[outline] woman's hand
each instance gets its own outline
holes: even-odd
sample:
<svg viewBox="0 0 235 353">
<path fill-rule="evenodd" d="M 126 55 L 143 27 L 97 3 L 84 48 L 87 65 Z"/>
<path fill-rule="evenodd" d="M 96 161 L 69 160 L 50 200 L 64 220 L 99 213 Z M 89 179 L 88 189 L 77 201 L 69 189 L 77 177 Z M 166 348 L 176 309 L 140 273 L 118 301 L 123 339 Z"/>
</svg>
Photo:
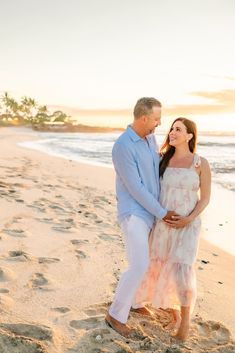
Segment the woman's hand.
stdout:
<svg viewBox="0 0 235 353">
<path fill-rule="evenodd" d="M 190 223 L 191 223 L 192 219 L 188 216 L 185 217 L 183 216 L 176 215 L 171 217 L 171 220 L 168 219 L 164 221 L 167 225 L 173 228 L 182 228 L 186 226 Z"/>
</svg>

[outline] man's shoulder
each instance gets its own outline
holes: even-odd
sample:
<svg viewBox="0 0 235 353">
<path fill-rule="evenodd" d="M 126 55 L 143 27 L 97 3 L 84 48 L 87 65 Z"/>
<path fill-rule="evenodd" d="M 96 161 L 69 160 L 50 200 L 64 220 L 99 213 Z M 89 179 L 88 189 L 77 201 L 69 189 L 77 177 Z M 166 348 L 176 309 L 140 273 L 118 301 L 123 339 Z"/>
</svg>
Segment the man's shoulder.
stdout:
<svg viewBox="0 0 235 353">
<path fill-rule="evenodd" d="M 126 146 L 130 145 L 132 141 L 129 134 L 128 133 L 126 129 L 118 138 L 115 143 L 114 145 L 122 145 Z"/>
<path fill-rule="evenodd" d="M 112 153 L 113 159 L 118 158 L 118 159 L 123 158 L 129 156 L 129 157 L 132 156 L 132 158 L 135 154 L 135 145 L 129 134 L 125 131 L 120 135 L 114 144 L 112 149 Z"/>
</svg>

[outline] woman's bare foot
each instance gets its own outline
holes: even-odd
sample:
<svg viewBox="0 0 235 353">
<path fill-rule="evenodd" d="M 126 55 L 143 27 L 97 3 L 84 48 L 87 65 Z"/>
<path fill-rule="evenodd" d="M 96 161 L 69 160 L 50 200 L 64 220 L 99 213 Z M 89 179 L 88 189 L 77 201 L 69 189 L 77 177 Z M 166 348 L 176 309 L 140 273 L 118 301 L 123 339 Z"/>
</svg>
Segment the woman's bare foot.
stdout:
<svg viewBox="0 0 235 353">
<path fill-rule="evenodd" d="M 122 323 L 115 319 L 108 313 L 107 314 L 105 318 L 105 321 L 109 327 L 110 327 L 121 335 L 125 337 L 125 338 L 129 338 L 130 337 L 132 332 L 131 328 L 127 325 Z"/>
<path fill-rule="evenodd" d="M 189 322 L 181 322 L 180 326 L 175 336 L 173 337 L 177 339 L 178 339 L 182 341 L 185 341 L 187 339 L 189 332 Z"/>
<path fill-rule="evenodd" d="M 190 315 L 190 307 L 188 306 L 181 306 L 181 322 L 178 330 L 175 336 L 174 337 L 179 340 L 183 341 L 187 339 L 189 333 Z"/>
</svg>

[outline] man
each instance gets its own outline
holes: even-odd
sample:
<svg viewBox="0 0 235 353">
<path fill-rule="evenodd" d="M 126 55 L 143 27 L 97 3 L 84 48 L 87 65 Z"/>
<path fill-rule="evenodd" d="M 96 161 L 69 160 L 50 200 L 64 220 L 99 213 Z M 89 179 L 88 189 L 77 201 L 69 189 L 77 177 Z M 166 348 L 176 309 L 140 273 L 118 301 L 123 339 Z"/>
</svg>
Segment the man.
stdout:
<svg viewBox="0 0 235 353">
<path fill-rule="evenodd" d="M 129 337 L 131 332 L 130 327 L 126 324 L 129 313 L 135 297 L 136 292 L 148 268 L 149 262 L 149 246 L 148 242 L 149 234 L 154 222 L 155 218 L 164 219 L 169 219 L 176 213 L 165 209 L 158 203 L 159 193 L 159 157 L 156 151 L 157 148 L 154 135 L 155 128 L 161 124 L 161 103 L 154 98 L 142 98 L 137 101 L 134 110 L 134 120 L 132 125 L 127 127 L 126 131 L 118 138 L 114 145 L 112 153 L 113 161 L 116 173 L 116 191 L 117 197 L 118 219 L 119 223 L 124 234 L 125 245 L 129 264 L 128 270 L 124 272 L 118 284 L 114 299 L 105 319 L 108 325 L 125 337 Z M 137 312 L 147 315 L 149 314 L 147 308 L 143 307 L 142 303 L 138 303 L 134 308 Z"/>
</svg>

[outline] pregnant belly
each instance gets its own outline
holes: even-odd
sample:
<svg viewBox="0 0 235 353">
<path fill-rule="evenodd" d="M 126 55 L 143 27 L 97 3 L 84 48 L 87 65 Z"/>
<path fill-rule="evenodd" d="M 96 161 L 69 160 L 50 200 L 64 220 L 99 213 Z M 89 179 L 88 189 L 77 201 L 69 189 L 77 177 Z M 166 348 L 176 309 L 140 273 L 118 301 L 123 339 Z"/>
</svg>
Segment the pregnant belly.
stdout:
<svg viewBox="0 0 235 353">
<path fill-rule="evenodd" d="M 172 197 L 177 195 L 168 195 L 167 197 L 162 196 L 160 200 L 161 205 L 169 210 L 174 211 L 180 215 L 185 216 L 189 215 L 194 209 L 198 201 L 197 195 L 188 195 L 182 194 L 176 197 Z"/>
</svg>

